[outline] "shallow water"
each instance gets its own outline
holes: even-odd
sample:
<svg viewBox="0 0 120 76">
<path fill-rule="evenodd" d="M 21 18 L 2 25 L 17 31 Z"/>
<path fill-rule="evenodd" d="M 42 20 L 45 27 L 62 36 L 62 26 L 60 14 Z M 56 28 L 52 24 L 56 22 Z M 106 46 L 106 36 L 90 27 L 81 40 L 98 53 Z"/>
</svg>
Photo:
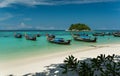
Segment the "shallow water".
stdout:
<svg viewBox="0 0 120 76">
<path fill-rule="evenodd" d="M 70 32 L 62 31 L 1 31 L 0 34 L 0 58 L 1 60 L 14 59 L 25 57 L 32 55 L 32 56 L 36 55 L 49 54 L 54 52 L 67 51 L 69 50 L 67 49 L 74 49 L 78 47 L 88 47 L 92 45 L 98 45 L 105 44 L 118 43 L 116 42 L 120 43 L 120 37 L 108 36 L 100 36 L 96 38 L 98 38 L 96 43 L 91 43 L 85 42 L 75 41 L 73 40 L 71 34 L 70 36 Z M 66 40 L 68 39 L 72 40 L 71 44 L 69 45 L 61 45 L 49 43 L 46 39 L 46 36 L 45 36 L 47 33 L 56 35 L 56 37 L 65 38 Z M 24 37 L 20 39 L 16 38 L 14 38 L 14 32 L 18 32 L 23 34 L 26 33 L 33 34 L 40 33 L 41 35 L 41 37 L 37 37 L 37 41 L 34 41 L 26 40 Z M 91 31 L 93 32 L 81 32 L 84 33 L 88 33 L 90 35 L 94 32 L 96 31 Z M 99 32 L 103 32 L 105 31 L 101 31 Z M 114 31 L 110 31 L 108 32 L 112 32 Z"/>
</svg>

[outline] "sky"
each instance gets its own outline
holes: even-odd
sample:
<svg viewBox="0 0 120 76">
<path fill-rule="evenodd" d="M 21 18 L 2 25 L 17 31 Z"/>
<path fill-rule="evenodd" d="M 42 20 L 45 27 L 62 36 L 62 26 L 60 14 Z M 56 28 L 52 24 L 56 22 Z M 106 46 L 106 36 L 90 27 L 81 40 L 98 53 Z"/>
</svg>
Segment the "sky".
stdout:
<svg viewBox="0 0 120 76">
<path fill-rule="evenodd" d="M 83 23 L 92 28 L 90 29 L 97 30 L 120 30 L 120 0 L 0 0 L 0 30 L 63 30 L 68 29 L 71 24 L 79 23 Z"/>
</svg>

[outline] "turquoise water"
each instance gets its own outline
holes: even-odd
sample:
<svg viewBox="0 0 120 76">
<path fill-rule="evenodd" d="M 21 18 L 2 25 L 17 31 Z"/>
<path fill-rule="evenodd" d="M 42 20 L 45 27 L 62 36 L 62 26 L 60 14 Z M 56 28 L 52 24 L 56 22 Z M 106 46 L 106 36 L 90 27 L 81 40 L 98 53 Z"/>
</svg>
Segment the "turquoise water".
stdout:
<svg viewBox="0 0 120 76">
<path fill-rule="evenodd" d="M 70 51 L 67 49 L 74 49 L 78 47 L 88 47 L 92 45 L 96 45 L 107 44 L 120 42 L 120 37 L 108 36 L 99 36 L 97 42 L 95 43 L 82 42 L 76 41 L 73 40 L 71 34 L 70 36 L 70 32 L 62 31 L 1 31 L 0 34 L 0 59 L 4 60 L 9 59 L 15 59 L 25 57 L 29 57 L 31 55 L 33 56 L 38 55 L 51 54 L 49 53 L 64 51 Z M 59 37 L 72 40 L 71 45 L 61 45 L 49 43 L 46 39 L 46 36 L 45 36 L 47 33 L 56 35 L 56 37 Z M 14 32 L 18 32 L 24 34 L 25 32 L 30 34 L 34 34 L 38 33 L 41 34 L 41 37 L 37 37 L 37 41 L 30 41 L 25 39 L 24 37 L 20 39 L 16 38 L 14 38 Z M 83 33 L 89 33 L 87 34 L 92 35 L 93 32 L 96 32 L 94 31 L 90 32 L 80 32 Z M 113 31 L 108 31 L 111 32 L 115 32 Z M 98 30 L 97 32 L 99 32 Z M 102 32 L 104 32 L 103 30 Z"/>
</svg>

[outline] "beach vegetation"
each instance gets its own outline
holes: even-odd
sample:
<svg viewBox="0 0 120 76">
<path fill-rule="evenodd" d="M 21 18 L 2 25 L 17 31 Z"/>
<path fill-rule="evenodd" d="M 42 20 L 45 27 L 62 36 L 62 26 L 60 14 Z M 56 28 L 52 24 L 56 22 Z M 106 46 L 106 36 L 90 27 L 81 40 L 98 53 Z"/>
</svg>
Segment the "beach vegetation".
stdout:
<svg viewBox="0 0 120 76">
<path fill-rule="evenodd" d="M 65 58 L 64 63 L 64 65 L 60 68 L 64 69 L 63 73 L 68 73 L 70 71 L 74 71 L 77 75 L 78 76 L 120 76 L 120 57 L 116 55 L 112 54 L 114 55 L 107 55 L 107 56 L 104 54 L 102 54 L 100 55 L 95 58 L 88 58 L 84 60 L 79 60 L 72 55 L 69 56 Z"/>
<path fill-rule="evenodd" d="M 64 65 L 60 67 L 64 69 L 63 73 L 67 73 L 67 71 L 78 71 L 76 70 L 79 62 L 77 58 L 76 59 L 73 55 L 69 55 L 71 56 L 66 57 L 64 61 L 65 65 Z"/>
</svg>

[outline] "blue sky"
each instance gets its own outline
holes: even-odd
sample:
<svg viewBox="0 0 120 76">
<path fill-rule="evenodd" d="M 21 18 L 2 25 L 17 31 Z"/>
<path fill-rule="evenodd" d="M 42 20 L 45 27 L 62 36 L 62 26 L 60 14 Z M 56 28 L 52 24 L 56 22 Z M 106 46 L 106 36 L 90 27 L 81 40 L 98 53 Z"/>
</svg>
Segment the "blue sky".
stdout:
<svg viewBox="0 0 120 76">
<path fill-rule="evenodd" d="M 63 30 L 68 28 L 71 24 L 78 23 L 84 23 L 90 26 L 93 30 L 98 29 L 106 30 L 110 29 L 115 30 L 115 29 L 120 30 L 120 1 L 118 0 L 0 0 L 0 30 L 12 30 L 27 29 L 46 30 Z"/>
</svg>

